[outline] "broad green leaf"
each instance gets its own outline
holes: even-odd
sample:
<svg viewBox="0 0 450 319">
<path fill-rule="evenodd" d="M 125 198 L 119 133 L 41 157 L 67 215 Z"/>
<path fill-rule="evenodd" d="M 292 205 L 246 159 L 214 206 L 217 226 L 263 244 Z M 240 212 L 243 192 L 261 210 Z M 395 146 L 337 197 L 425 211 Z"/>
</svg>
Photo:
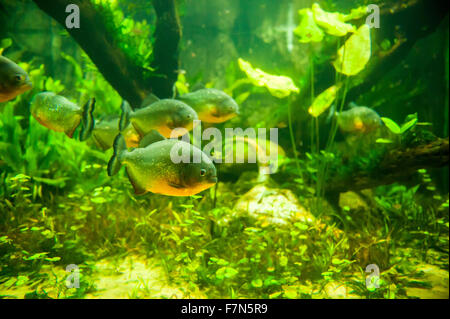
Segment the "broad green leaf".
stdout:
<svg viewBox="0 0 450 319">
<path fill-rule="evenodd" d="M 41 253 L 37 253 L 29 257 L 25 257 L 24 255 L 23 259 L 28 261 L 30 260 L 34 260 L 39 259 L 47 255 L 48 254 L 49 254 L 48 252 L 45 252 Z"/>
<path fill-rule="evenodd" d="M 393 141 L 389 139 L 382 138 L 378 138 L 376 141 L 376 143 L 384 144 L 388 144 L 393 143 Z"/>
<path fill-rule="evenodd" d="M 381 117 L 381 119 L 389 130 L 393 133 L 396 134 L 401 134 L 401 129 L 398 124 L 389 118 L 385 117 Z"/>
<path fill-rule="evenodd" d="M 256 280 L 252 280 L 251 285 L 256 288 L 262 287 L 263 285 L 263 281 L 260 279 L 254 279 Z"/>
<path fill-rule="evenodd" d="M 17 283 L 16 281 L 15 285 L 18 286 L 22 285 L 29 281 L 29 277 L 28 276 L 24 276 L 20 275 L 17 278 Z"/>
<path fill-rule="evenodd" d="M 102 204 L 108 201 L 105 198 L 101 197 L 93 197 L 95 198 L 91 198 L 91 201 L 94 203 L 98 204 Z"/>
<path fill-rule="evenodd" d="M 413 119 L 405 123 L 401 126 L 401 134 L 402 134 L 413 127 L 417 122 L 419 120 L 416 118 L 414 119 Z"/>
<path fill-rule="evenodd" d="M 59 93 L 64 90 L 65 87 L 64 86 L 61 82 L 60 80 L 55 80 L 51 77 L 48 77 L 46 82 L 45 83 L 45 89 L 48 91 L 54 92 L 58 94 Z"/>
<path fill-rule="evenodd" d="M 293 287 L 288 287 L 284 289 L 284 294 L 286 298 L 292 299 L 296 299 L 298 295 L 297 290 Z"/>
<path fill-rule="evenodd" d="M 321 93 L 314 99 L 313 103 L 309 109 L 308 111 L 313 117 L 317 117 L 327 110 L 335 99 L 338 91 L 340 87 L 340 85 L 334 85 L 332 86 Z"/>
<path fill-rule="evenodd" d="M 318 42 L 322 41 L 324 36 L 324 32 L 318 27 L 314 19 L 314 15 L 312 10 L 308 8 L 299 10 L 300 19 L 300 23 L 298 27 L 294 30 L 294 34 L 295 34 L 300 38 L 299 42 L 303 43 L 314 42 Z"/>
<path fill-rule="evenodd" d="M 351 20 L 354 20 L 359 19 L 367 15 L 368 11 L 367 6 L 362 6 L 351 10 L 350 14 L 341 14 L 339 15 L 339 19 L 344 22 Z"/>
<path fill-rule="evenodd" d="M 333 63 L 336 71 L 349 76 L 357 74 L 364 69 L 370 58 L 371 54 L 371 44 L 370 29 L 367 24 L 363 24 L 345 43 L 338 51 L 338 58 Z"/>
<path fill-rule="evenodd" d="M 93 208 L 90 206 L 83 205 L 79 207 L 81 208 L 80 209 L 83 211 L 91 211 Z"/>
<path fill-rule="evenodd" d="M 5 49 L 11 46 L 12 44 L 12 39 L 10 38 L 5 38 L 0 41 L 0 54 L 2 54 L 4 50 Z"/>
<path fill-rule="evenodd" d="M 228 279 L 233 277 L 239 272 L 235 269 L 230 267 L 220 267 L 216 272 L 216 278 L 221 280 L 222 279 L 226 278 Z"/>
<path fill-rule="evenodd" d="M 245 100 L 249 97 L 250 93 L 251 92 L 247 91 L 239 95 L 235 98 L 236 103 L 239 105 L 243 104 Z"/>
<path fill-rule="evenodd" d="M 314 3 L 312 6 L 312 10 L 314 15 L 314 19 L 317 24 L 324 29 L 326 33 L 335 36 L 344 36 L 350 32 L 355 32 L 355 28 L 353 25 L 349 24 L 343 22 L 343 15 L 339 13 L 335 12 L 327 12 L 322 9 L 318 3 Z"/>
<path fill-rule="evenodd" d="M 273 299 L 278 297 L 283 293 L 281 292 L 276 292 L 269 295 L 270 300 L 271 299 Z"/>
<path fill-rule="evenodd" d="M 178 94 L 181 95 L 188 93 L 189 93 L 189 89 L 187 83 L 186 78 L 184 73 L 180 72 L 178 75 L 178 78 L 175 84 Z"/>
<path fill-rule="evenodd" d="M 247 62 L 239 58 L 238 62 L 241 69 L 246 73 L 247 77 L 251 80 L 252 84 L 258 86 L 263 87 L 265 86 L 273 96 L 280 98 L 284 98 L 288 96 L 292 93 L 299 93 L 299 88 L 295 86 L 292 79 L 288 77 L 282 76 L 271 75 L 259 69 L 254 69 L 249 62 Z"/>
<path fill-rule="evenodd" d="M 54 186 L 60 188 L 62 188 L 66 186 L 65 181 L 69 179 L 68 177 L 63 177 L 54 179 L 39 177 L 33 177 L 33 181 L 34 180 L 38 182 L 44 183 L 48 185 Z"/>
</svg>

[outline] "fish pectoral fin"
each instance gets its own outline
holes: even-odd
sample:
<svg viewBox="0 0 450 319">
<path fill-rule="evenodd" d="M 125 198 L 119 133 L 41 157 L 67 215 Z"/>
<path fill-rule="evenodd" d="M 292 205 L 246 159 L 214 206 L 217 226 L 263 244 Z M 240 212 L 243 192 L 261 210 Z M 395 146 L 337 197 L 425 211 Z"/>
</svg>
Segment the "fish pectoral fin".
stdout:
<svg viewBox="0 0 450 319">
<path fill-rule="evenodd" d="M 74 128 L 69 129 L 64 132 L 69 138 L 72 138 L 75 131 L 79 124 L 73 127 Z"/>
<path fill-rule="evenodd" d="M 186 187 L 180 184 L 179 184 L 172 182 L 168 182 L 168 185 L 175 188 L 179 189 L 183 189 L 186 188 Z"/>
<path fill-rule="evenodd" d="M 139 143 L 139 147 L 142 148 L 159 141 L 165 140 L 164 136 L 162 136 L 159 132 L 155 130 L 151 130 L 150 132 L 143 137 Z"/>
<path fill-rule="evenodd" d="M 140 129 L 139 125 L 138 125 L 131 121 L 131 123 L 133 127 L 138 134 L 139 135 L 139 139 L 142 139 L 145 135 L 145 133 Z"/>
<path fill-rule="evenodd" d="M 104 141 L 99 138 L 97 138 L 93 133 L 92 137 L 94 141 L 98 148 L 102 149 L 104 151 L 112 147 L 112 145 L 107 145 Z"/>
<path fill-rule="evenodd" d="M 148 191 L 141 187 L 134 177 L 132 173 L 131 174 L 129 170 L 127 167 L 126 171 L 129 179 L 134 189 L 135 195 L 142 195 L 146 193 Z"/>
</svg>

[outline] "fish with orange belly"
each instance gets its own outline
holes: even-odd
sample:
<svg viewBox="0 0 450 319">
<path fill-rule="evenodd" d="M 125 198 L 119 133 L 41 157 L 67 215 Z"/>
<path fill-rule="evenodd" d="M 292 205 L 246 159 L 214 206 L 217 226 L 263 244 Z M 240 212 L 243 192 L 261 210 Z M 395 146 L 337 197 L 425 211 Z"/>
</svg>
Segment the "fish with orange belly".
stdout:
<svg viewBox="0 0 450 319">
<path fill-rule="evenodd" d="M 160 100 L 155 97 L 157 100 L 143 107 L 133 111 L 130 105 L 124 100 L 121 106 L 122 112 L 119 124 L 120 131 L 124 131 L 130 123 L 139 134 L 142 138 L 143 137 L 152 130 L 156 130 L 162 135 L 167 138 L 171 137 L 172 133 L 174 138 L 183 135 L 188 131 L 192 130 L 195 120 L 199 120 L 197 114 L 190 106 L 183 102 L 172 99 L 164 99 Z M 175 130 L 178 128 L 184 128 L 181 130 Z"/>
<path fill-rule="evenodd" d="M 157 132 L 153 130 L 141 140 L 140 146 L 145 146 L 128 151 L 124 137 L 120 133 L 116 138 L 114 142 L 114 153 L 108 164 L 108 176 L 116 175 L 122 164 L 126 165 L 126 170 L 130 181 L 133 186 L 136 195 L 144 194 L 148 192 L 171 196 L 189 196 L 194 195 L 213 186 L 217 181 L 216 169 L 213 163 L 207 155 L 198 148 L 188 143 L 174 139 L 166 139 Z M 192 160 L 187 163 L 174 161 L 171 154 L 175 148 L 189 155 L 191 159 L 196 158 L 200 159 L 199 163 L 194 163 Z"/>
<path fill-rule="evenodd" d="M 200 120 L 207 123 L 222 123 L 239 115 L 239 107 L 232 97 L 221 91 L 213 88 L 206 88 L 182 95 L 178 99 L 184 102 L 193 108 L 197 113 Z"/>
<path fill-rule="evenodd" d="M 17 96 L 31 89 L 32 87 L 32 83 L 27 73 L 20 67 L 15 63 L 9 59 L 1 55 L 0 56 L 0 102 L 5 102 L 13 99 Z"/>
<path fill-rule="evenodd" d="M 42 125 L 53 131 L 60 132 L 64 132 L 68 137 L 72 138 L 74 132 L 81 122 L 82 126 L 80 133 L 80 140 L 83 141 L 87 139 L 90 135 L 94 126 L 94 122 L 93 113 L 95 105 L 95 99 L 91 98 L 83 107 L 81 107 L 64 97 L 51 92 L 42 92 L 35 95 L 30 102 L 30 111 L 33 117 Z"/>
<path fill-rule="evenodd" d="M 372 109 L 368 107 L 362 106 L 358 106 L 354 103 L 352 101 L 349 105 L 349 109 L 340 113 L 336 112 L 335 115 L 337 119 L 337 123 L 340 129 L 344 133 L 357 134 L 368 133 L 374 131 L 379 128 L 383 126 L 383 122 L 377 112 Z"/>
<path fill-rule="evenodd" d="M 92 134 L 92 138 L 97 146 L 98 147 L 103 150 L 106 150 L 112 147 L 115 138 L 119 132 L 119 117 L 115 115 L 106 115 L 95 121 L 95 125 Z M 135 130 L 132 125 L 128 125 L 122 133 L 126 141 L 127 147 L 138 147 L 140 138 L 139 134 Z"/>
</svg>

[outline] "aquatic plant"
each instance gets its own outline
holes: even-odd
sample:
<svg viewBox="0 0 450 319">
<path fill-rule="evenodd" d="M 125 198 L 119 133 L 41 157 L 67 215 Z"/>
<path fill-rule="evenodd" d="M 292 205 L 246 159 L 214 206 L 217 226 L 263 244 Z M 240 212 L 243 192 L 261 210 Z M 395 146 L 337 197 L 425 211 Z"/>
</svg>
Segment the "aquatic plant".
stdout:
<svg viewBox="0 0 450 319">
<path fill-rule="evenodd" d="M 314 42 L 321 42 L 324 37 L 324 33 L 334 36 L 341 37 L 354 32 L 356 29 L 354 25 L 345 22 L 352 20 L 356 20 L 361 18 L 367 13 L 367 7 L 363 6 L 352 9 L 349 14 L 345 14 L 338 12 L 328 12 L 322 9 L 318 3 L 313 3 L 311 8 L 306 8 L 299 10 L 300 20 L 300 24 L 293 32 L 300 38 L 299 41 L 303 43 Z"/>
<path fill-rule="evenodd" d="M 381 117 L 381 119 L 389 130 L 393 133 L 399 135 L 403 134 L 408 130 L 415 126 L 418 120 L 417 117 L 417 113 L 412 115 L 413 118 L 406 122 L 400 127 L 396 122 L 389 118 L 385 117 Z M 407 117 L 410 118 L 410 116 Z"/>
<path fill-rule="evenodd" d="M 289 97 L 293 94 L 298 94 L 300 89 L 296 86 L 291 78 L 284 76 L 277 76 L 271 75 L 259 69 L 254 69 L 251 64 L 239 58 L 238 62 L 241 69 L 245 72 L 247 76 L 250 80 L 253 85 L 266 87 L 269 90 L 270 94 L 278 98 L 284 98 Z M 288 102 L 288 115 L 289 127 L 294 156 L 296 160 L 297 170 L 299 175 L 302 177 L 300 167 L 298 163 L 298 158 L 295 140 L 292 125 L 291 102 Z"/>
<path fill-rule="evenodd" d="M 327 110 L 329 108 L 336 98 L 340 85 L 334 85 L 319 94 L 314 100 L 308 111 L 313 117 L 317 117 Z"/>
<path fill-rule="evenodd" d="M 245 72 L 247 76 L 250 80 L 253 85 L 265 87 L 269 90 L 270 94 L 278 98 L 284 98 L 289 96 L 293 93 L 299 93 L 299 89 L 293 82 L 291 78 L 284 76 L 278 76 L 269 74 L 257 68 L 255 70 L 250 63 L 239 58 L 238 62 L 241 69 Z"/>
<path fill-rule="evenodd" d="M 347 33 L 356 31 L 353 25 L 343 22 L 344 18 L 342 14 L 336 12 L 334 13 L 327 12 L 322 9 L 318 3 L 313 3 L 312 7 L 312 11 L 314 15 L 314 19 L 317 24 L 324 29 L 326 33 L 335 36 L 345 36 Z"/>
<path fill-rule="evenodd" d="M 293 32 L 299 37 L 299 41 L 303 43 L 314 42 L 318 42 L 322 41 L 324 36 L 324 32 L 319 28 L 315 22 L 313 12 L 310 8 L 306 8 L 299 11 L 301 21 L 298 27 Z"/>
<path fill-rule="evenodd" d="M 337 52 L 338 56 L 333 64 L 337 72 L 344 74 L 348 76 L 352 76 L 357 74 L 364 69 L 370 58 L 371 54 L 371 47 L 370 28 L 367 24 L 363 24 L 355 33 L 351 35 L 349 39 L 344 44 Z"/>
<path fill-rule="evenodd" d="M 128 15 L 126 17 L 118 1 L 93 0 L 94 7 L 100 12 L 108 31 L 114 38 L 119 48 L 121 48 L 126 55 L 139 66 L 143 68 L 148 72 L 147 77 L 154 71 L 150 64 L 152 60 L 151 58 L 153 51 L 152 36 L 154 32 L 154 26 L 153 21 L 141 20 L 143 21 L 136 21 Z"/>
</svg>

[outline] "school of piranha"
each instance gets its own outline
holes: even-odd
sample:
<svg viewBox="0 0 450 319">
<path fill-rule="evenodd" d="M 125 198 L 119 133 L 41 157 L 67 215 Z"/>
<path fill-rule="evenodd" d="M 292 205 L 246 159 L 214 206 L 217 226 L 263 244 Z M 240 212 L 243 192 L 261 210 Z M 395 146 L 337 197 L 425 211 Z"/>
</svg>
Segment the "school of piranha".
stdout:
<svg viewBox="0 0 450 319">
<path fill-rule="evenodd" d="M 138 108 L 133 109 L 127 101 L 123 101 L 121 107 L 121 115 L 105 115 L 97 120 L 94 119 L 95 98 L 91 98 L 81 107 L 63 96 L 50 92 L 39 92 L 30 100 L 30 113 L 40 124 L 53 131 L 63 133 L 72 139 L 76 129 L 80 127 L 79 141 L 84 141 L 91 137 L 99 149 L 105 151 L 113 146 L 114 152 L 108 164 L 108 175 L 111 176 L 117 173 L 122 165 L 126 165 L 126 172 L 136 194 L 140 195 L 149 192 L 172 196 L 192 196 L 217 184 L 217 175 L 216 168 L 210 154 L 206 154 L 196 146 L 176 139 L 180 136 L 193 129 L 194 120 L 213 124 L 225 122 L 239 114 L 239 107 L 232 97 L 221 91 L 213 88 L 203 88 L 172 99 L 159 99 L 151 93 Z M 28 74 L 14 62 L 0 54 L 0 103 L 11 100 L 32 88 L 32 82 Z M 370 108 L 350 103 L 349 109 L 340 113 L 333 112 L 341 132 L 357 134 L 372 131 L 383 124 L 378 114 Z M 201 157 L 200 163 L 174 163 L 171 159 L 170 152 L 175 144 L 192 156 Z M 261 144 L 249 142 L 247 137 L 246 141 L 249 145 L 256 144 L 253 149 L 263 148 Z"/>
</svg>

